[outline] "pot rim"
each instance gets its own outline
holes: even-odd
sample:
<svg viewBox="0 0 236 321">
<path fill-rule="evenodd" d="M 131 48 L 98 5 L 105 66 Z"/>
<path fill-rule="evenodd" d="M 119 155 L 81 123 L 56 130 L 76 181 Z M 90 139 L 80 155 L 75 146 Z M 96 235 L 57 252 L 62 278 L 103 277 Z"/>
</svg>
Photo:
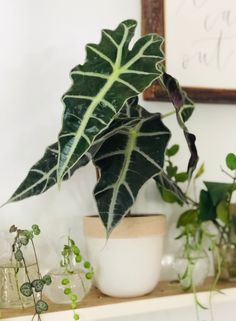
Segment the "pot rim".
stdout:
<svg viewBox="0 0 236 321">
<path fill-rule="evenodd" d="M 161 214 L 135 214 L 133 215 L 124 217 L 115 229 L 110 234 L 109 238 L 113 239 L 124 238 L 135 238 L 146 237 L 151 236 L 164 235 L 166 231 L 166 219 L 165 215 Z M 106 232 L 101 220 L 99 216 L 92 215 L 83 217 L 84 229 L 85 235 L 90 238 L 106 238 Z"/>
</svg>

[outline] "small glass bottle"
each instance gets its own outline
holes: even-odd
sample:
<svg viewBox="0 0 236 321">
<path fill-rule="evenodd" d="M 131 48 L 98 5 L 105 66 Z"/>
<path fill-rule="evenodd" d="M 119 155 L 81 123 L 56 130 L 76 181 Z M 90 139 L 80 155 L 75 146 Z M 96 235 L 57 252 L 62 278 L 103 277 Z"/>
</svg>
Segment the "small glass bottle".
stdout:
<svg viewBox="0 0 236 321">
<path fill-rule="evenodd" d="M 7 233 L 2 232 L 0 235 L 0 245 L 1 243 L 0 252 L 0 308 L 24 308 L 29 307 L 34 305 L 32 296 L 28 297 L 23 296 L 20 292 L 20 286 L 28 280 L 24 267 L 20 263 L 15 260 L 12 254 L 12 248 L 13 238 Z M 30 257 L 30 253 L 27 253 L 27 268 L 30 279 L 37 279 L 38 277 L 37 266 Z"/>
<path fill-rule="evenodd" d="M 208 275 L 209 271 L 209 259 L 207 253 L 203 250 L 194 250 L 189 253 L 187 258 L 186 254 L 181 251 L 176 257 L 173 264 L 173 267 L 177 274 L 181 285 L 183 289 L 188 289 L 192 287 L 196 288 L 201 286 L 204 282 Z"/>
<path fill-rule="evenodd" d="M 45 293 L 48 298 L 53 302 L 57 304 L 70 304 L 71 302 L 70 298 L 64 294 L 65 288 L 70 288 L 72 293 L 76 293 L 77 297 L 77 302 L 80 302 L 90 290 L 92 284 L 91 280 L 88 280 L 85 275 L 86 273 L 85 271 L 77 269 L 72 270 L 71 272 L 67 271 L 63 268 L 56 268 L 58 269 L 53 269 L 47 273 L 51 276 L 52 281 L 51 285 L 45 289 Z M 67 279 L 71 282 L 66 286 L 61 283 L 63 279 Z"/>
<path fill-rule="evenodd" d="M 228 281 L 236 281 L 236 244 L 231 242 L 229 243 L 224 243 L 218 246 L 219 251 L 218 255 L 215 255 L 215 267 L 216 273 L 219 273 L 220 277 L 221 280 Z"/>
</svg>

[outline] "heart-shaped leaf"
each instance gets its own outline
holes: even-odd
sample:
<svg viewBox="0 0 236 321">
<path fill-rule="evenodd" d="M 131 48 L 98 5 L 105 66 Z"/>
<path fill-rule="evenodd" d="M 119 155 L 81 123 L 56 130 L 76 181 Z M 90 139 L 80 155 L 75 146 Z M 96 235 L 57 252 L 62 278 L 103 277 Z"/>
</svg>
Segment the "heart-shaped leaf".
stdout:
<svg viewBox="0 0 236 321">
<path fill-rule="evenodd" d="M 48 305 L 45 301 L 41 300 L 39 300 L 36 302 L 35 309 L 38 314 L 40 314 L 47 311 L 48 309 Z"/>
<path fill-rule="evenodd" d="M 206 186 L 212 201 L 213 205 L 216 206 L 222 201 L 227 201 L 230 193 L 233 187 L 233 184 L 224 183 L 218 182 L 213 182 L 205 181 L 204 183 Z M 234 190 L 236 187 L 235 185 Z"/>
<path fill-rule="evenodd" d="M 163 54 L 161 47 L 164 39 L 154 34 L 147 35 L 141 38 L 136 42 L 131 50 L 128 48 L 136 27 L 136 22 L 133 20 L 128 20 L 120 23 L 116 30 L 103 30 L 101 42 L 97 45 L 92 43 L 86 46 L 87 55 L 85 64 L 76 66 L 71 72 L 71 76 L 73 83 L 70 89 L 63 97 L 63 101 L 65 105 L 65 110 L 63 120 L 63 125 L 59 137 L 58 182 L 60 182 L 65 174 L 74 166 L 90 147 L 98 135 L 106 128 L 110 125 L 112 121 L 122 108 L 127 99 L 131 98 L 144 91 L 151 83 L 162 75 L 161 65 L 163 60 Z"/>
<path fill-rule="evenodd" d="M 181 173 L 177 173 L 175 176 L 176 182 L 184 182 L 188 180 L 188 173 L 186 172 L 179 172 Z"/>
<path fill-rule="evenodd" d="M 186 227 L 188 225 L 193 225 L 197 226 L 198 224 L 198 217 L 199 213 L 198 209 L 191 209 L 189 210 L 188 210 L 183 213 L 182 213 L 177 222 L 177 228 L 182 227 Z"/>
<path fill-rule="evenodd" d="M 44 284 L 43 280 L 39 279 L 34 279 L 36 280 L 32 281 L 31 285 L 35 290 L 35 292 L 41 292 L 43 290 Z"/>
<path fill-rule="evenodd" d="M 154 177 L 155 181 L 163 199 L 164 200 L 170 203 L 178 202 L 181 205 L 189 203 L 185 195 L 175 182 L 162 171 L 162 172 Z"/>
<path fill-rule="evenodd" d="M 33 293 L 32 287 L 30 283 L 29 282 L 25 282 L 27 283 L 22 284 L 20 288 L 20 292 L 23 293 L 21 294 L 27 297 L 31 296 Z"/>
<path fill-rule="evenodd" d="M 236 155 L 232 153 L 229 153 L 226 157 L 226 163 L 227 167 L 231 170 L 236 170 Z"/>
</svg>

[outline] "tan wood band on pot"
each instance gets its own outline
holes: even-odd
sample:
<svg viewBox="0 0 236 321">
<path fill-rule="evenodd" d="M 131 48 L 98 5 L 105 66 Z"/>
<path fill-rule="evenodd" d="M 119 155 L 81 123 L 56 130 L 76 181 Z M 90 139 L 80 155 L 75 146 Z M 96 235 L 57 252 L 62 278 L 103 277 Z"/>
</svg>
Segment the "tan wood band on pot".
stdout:
<svg viewBox="0 0 236 321">
<path fill-rule="evenodd" d="M 140 215 L 128 217 L 125 217 L 117 227 L 111 232 L 110 238 L 131 238 L 148 236 L 155 235 L 161 235 L 165 234 L 166 228 L 166 220 L 165 216 L 160 214 L 161 215 Z M 99 217 L 84 217 L 84 231 L 86 236 L 94 238 L 102 238 L 106 237 L 105 229 Z"/>
</svg>

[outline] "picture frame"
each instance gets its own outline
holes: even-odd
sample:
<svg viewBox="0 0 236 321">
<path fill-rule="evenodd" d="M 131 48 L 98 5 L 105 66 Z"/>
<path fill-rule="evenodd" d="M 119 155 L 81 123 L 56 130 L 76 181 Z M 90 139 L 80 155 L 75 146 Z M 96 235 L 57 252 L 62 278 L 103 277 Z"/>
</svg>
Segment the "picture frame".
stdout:
<svg viewBox="0 0 236 321">
<path fill-rule="evenodd" d="M 153 33 L 157 33 L 165 39 L 163 48 L 166 57 L 165 64 L 166 72 L 177 78 L 183 88 L 194 102 L 211 103 L 222 103 L 231 104 L 236 103 L 236 0 L 225 0 L 225 6 L 220 2 L 213 0 L 142 0 L 142 34 Z M 156 81 L 152 86 L 145 91 L 144 96 L 144 100 L 159 100 L 164 101 L 168 98 L 165 92 Z"/>
</svg>

